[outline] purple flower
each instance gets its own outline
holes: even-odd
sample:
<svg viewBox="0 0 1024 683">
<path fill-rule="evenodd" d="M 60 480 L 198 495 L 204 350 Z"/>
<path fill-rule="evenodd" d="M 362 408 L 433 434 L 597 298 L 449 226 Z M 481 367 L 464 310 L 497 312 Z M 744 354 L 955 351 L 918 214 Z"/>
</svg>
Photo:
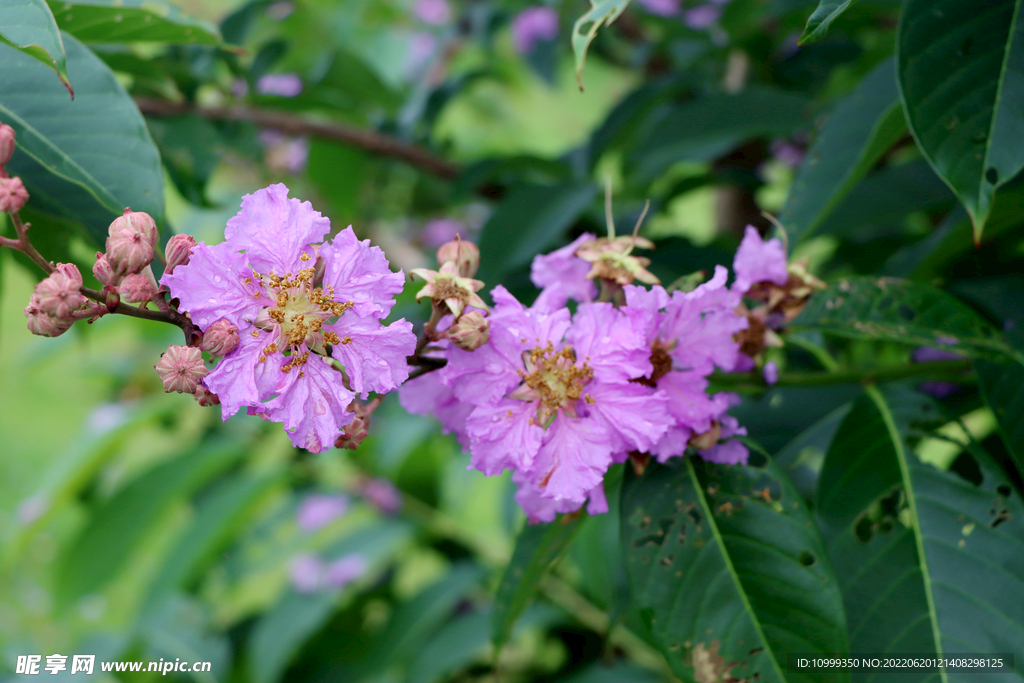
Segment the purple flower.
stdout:
<svg viewBox="0 0 1024 683">
<path fill-rule="evenodd" d="M 761 282 L 770 282 L 780 286 L 784 285 L 788 279 L 787 260 L 784 246 L 779 239 L 763 240 L 754 226 L 747 226 L 744 237 L 736 253 L 733 266 L 736 274 L 733 290 L 744 294 L 755 284 Z"/>
<path fill-rule="evenodd" d="M 721 17 L 722 11 L 720 7 L 713 4 L 707 4 L 687 10 L 684 15 L 684 22 L 689 29 L 698 30 L 703 30 L 713 25 Z"/>
<path fill-rule="evenodd" d="M 306 497 L 299 507 L 296 517 L 298 526 L 301 530 L 309 532 L 314 531 L 340 518 L 347 512 L 349 505 L 349 499 L 342 495 L 324 495 L 314 494 Z"/>
<path fill-rule="evenodd" d="M 768 361 L 763 368 L 763 378 L 767 385 L 772 386 L 778 381 L 779 373 L 778 365 L 773 361 Z"/>
<path fill-rule="evenodd" d="M 721 438 L 726 439 L 707 449 L 699 451 L 702 458 L 707 461 L 716 463 L 733 465 L 740 464 L 746 464 L 749 456 L 749 452 L 742 442 L 728 437 L 747 434 L 746 429 L 738 426 L 738 422 L 735 418 L 725 415 L 721 421 Z"/>
<path fill-rule="evenodd" d="M 437 26 L 447 24 L 451 18 L 451 10 L 447 0 L 418 0 L 414 6 L 414 12 L 419 20 L 427 24 Z"/>
<path fill-rule="evenodd" d="M 422 237 L 424 244 L 430 247 L 436 248 L 455 239 L 457 235 L 465 239 L 469 232 L 467 227 L 463 222 L 453 219 L 443 218 L 429 221 L 423 226 L 422 233 Z"/>
<path fill-rule="evenodd" d="M 402 499 L 401 494 L 391 482 L 382 478 L 374 478 L 366 481 L 359 487 L 359 492 L 365 500 L 384 514 L 395 514 L 402 508 Z"/>
<path fill-rule="evenodd" d="M 363 576 L 367 570 L 367 563 L 364 557 L 358 554 L 351 554 L 340 558 L 326 565 L 324 572 L 324 583 L 331 588 L 340 589 Z"/>
<path fill-rule="evenodd" d="M 532 52 L 538 41 L 552 40 L 558 36 L 558 13 L 549 7 L 535 6 L 526 9 L 521 12 L 513 19 L 511 28 L 512 32 L 513 44 L 517 52 L 524 55 Z"/>
<path fill-rule="evenodd" d="M 322 585 L 325 567 L 321 559 L 314 554 L 302 554 L 293 558 L 290 565 L 290 574 L 291 582 L 295 589 L 302 593 L 312 593 L 317 591 Z"/>
<path fill-rule="evenodd" d="M 307 164 L 310 146 L 308 138 L 304 137 L 291 137 L 271 128 L 261 131 L 259 137 L 266 149 L 266 164 L 272 169 L 295 174 L 299 174 L 303 172 Z"/>
<path fill-rule="evenodd" d="M 402 319 L 386 327 L 379 322 L 394 305 L 394 296 L 403 289 L 403 273 L 391 273 L 382 250 L 357 239 L 350 227 L 317 247 L 330 230 L 329 220 L 298 199 L 288 199 L 288 188 L 279 183 L 244 197 L 241 212 L 227 222 L 225 243 L 211 247 L 201 242 L 191 251 L 190 262 L 163 276 L 162 282 L 201 329 L 222 318 L 237 327 L 241 341 L 204 380 L 204 386 L 219 396 L 225 420 L 243 407 L 269 421 L 282 422 L 293 443 L 316 453 L 329 448 L 354 415 L 347 408 L 357 394 L 384 393 L 398 387 L 409 374 L 406 359 L 416 347 L 410 324 Z M 349 386 L 333 363 L 344 365 Z"/>
<path fill-rule="evenodd" d="M 291 73 L 283 74 L 267 74 L 258 79 L 257 84 L 257 92 L 264 95 L 272 95 L 284 97 L 294 97 L 298 95 L 302 92 L 303 88 L 302 80 L 297 74 Z"/>
<path fill-rule="evenodd" d="M 796 168 L 803 162 L 804 156 L 804 150 L 797 145 L 784 139 L 777 139 L 772 142 L 770 146 L 770 150 L 773 156 L 781 163 L 791 168 Z"/>
<path fill-rule="evenodd" d="M 666 17 L 678 14 L 680 10 L 679 0 L 639 0 L 639 4 L 648 12 L 655 15 Z"/>
<path fill-rule="evenodd" d="M 574 254 L 580 246 L 595 239 L 593 234 L 585 233 L 569 244 L 548 254 L 536 255 L 531 265 L 531 280 L 536 287 L 543 289 L 532 307 L 535 309 L 552 311 L 564 307 L 569 299 L 582 303 L 593 301 L 597 295 L 597 288 L 593 281 L 586 278 L 591 268 L 591 264 Z"/>
<path fill-rule="evenodd" d="M 472 404 L 462 402 L 457 399 L 452 389 L 442 383 L 437 372 L 431 372 L 405 382 L 398 391 L 400 403 L 407 412 L 420 415 L 433 415 L 441 422 L 443 434 L 454 434 L 464 449 L 469 450 L 469 439 L 465 429 L 466 420 L 473 409 Z"/>
<path fill-rule="evenodd" d="M 917 347 L 912 354 L 912 360 L 917 363 L 957 360 L 962 360 L 963 356 L 961 354 L 946 350 L 933 347 Z"/>
</svg>

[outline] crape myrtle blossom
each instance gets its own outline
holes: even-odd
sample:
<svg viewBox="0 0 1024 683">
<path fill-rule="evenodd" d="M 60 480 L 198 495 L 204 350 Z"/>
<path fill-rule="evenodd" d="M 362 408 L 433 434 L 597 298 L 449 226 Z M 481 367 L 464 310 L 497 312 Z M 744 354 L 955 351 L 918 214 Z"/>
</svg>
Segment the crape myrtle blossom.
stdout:
<svg viewBox="0 0 1024 683">
<path fill-rule="evenodd" d="M 410 324 L 403 319 L 385 327 L 380 321 L 394 305 L 394 296 L 403 289 L 403 274 L 391 272 L 382 250 L 357 239 L 350 226 L 325 243 L 330 221 L 305 202 L 288 198 L 288 189 L 281 183 L 244 196 L 241 211 L 226 224 L 226 241 L 213 247 L 200 242 L 191 251 L 188 264 L 179 266 L 161 279 L 198 327 L 205 329 L 222 319 L 236 327 L 240 341 L 203 380 L 203 385 L 218 396 L 225 420 L 243 407 L 267 420 L 282 422 L 293 443 L 316 453 L 330 447 L 354 416 L 348 407 L 356 397 L 396 389 L 409 376 L 406 358 L 416 347 Z"/>
</svg>

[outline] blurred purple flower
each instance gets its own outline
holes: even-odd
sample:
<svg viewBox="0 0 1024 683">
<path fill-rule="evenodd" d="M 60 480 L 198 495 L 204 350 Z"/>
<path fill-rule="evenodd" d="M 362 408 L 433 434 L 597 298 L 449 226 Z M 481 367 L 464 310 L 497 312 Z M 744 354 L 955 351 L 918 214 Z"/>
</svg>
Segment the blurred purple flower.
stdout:
<svg viewBox="0 0 1024 683">
<path fill-rule="evenodd" d="M 648 12 L 654 15 L 666 17 L 678 14 L 680 10 L 679 0 L 639 0 L 639 4 Z"/>
<path fill-rule="evenodd" d="M 351 554 L 340 558 L 328 564 L 324 572 L 324 581 L 330 588 L 340 589 L 364 575 L 367 569 L 367 562 L 361 555 Z"/>
<path fill-rule="evenodd" d="M 248 94 L 249 90 L 248 84 L 246 80 L 242 78 L 237 78 L 233 80 L 231 87 L 231 92 L 234 97 L 239 98 L 243 98 Z"/>
<path fill-rule="evenodd" d="M 770 150 L 775 159 L 787 166 L 791 168 L 796 168 L 803 162 L 804 156 L 804 150 L 800 147 L 785 139 L 777 139 L 772 142 L 770 146 Z"/>
<path fill-rule="evenodd" d="M 314 494 L 306 497 L 300 505 L 296 515 L 297 524 L 300 529 L 309 532 L 314 531 L 342 517 L 349 508 L 349 499 L 342 495 L 328 495 Z"/>
<path fill-rule="evenodd" d="M 266 13 L 268 17 L 276 21 L 281 21 L 289 16 L 294 12 L 296 8 L 294 3 L 287 0 L 282 0 L 267 6 Z"/>
<path fill-rule="evenodd" d="M 939 400 L 943 399 L 955 393 L 961 389 L 961 385 L 955 382 L 935 380 L 923 382 L 918 385 L 918 390 Z"/>
<path fill-rule="evenodd" d="M 933 347 L 919 347 L 912 352 L 912 360 L 917 363 L 921 363 L 954 360 L 959 360 L 964 359 L 962 355 L 954 352 Z"/>
<path fill-rule="evenodd" d="M 395 514 L 401 509 L 402 505 L 401 495 L 397 488 L 388 480 L 381 478 L 372 478 L 361 485 L 359 492 L 363 498 L 381 512 L 387 514 Z"/>
<path fill-rule="evenodd" d="M 292 584 L 296 590 L 302 593 L 313 593 L 320 588 L 324 578 L 325 567 L 323 561 L 315 555 L 307 553 L 296 556 L 292 559 L 290 567 L 290 576 Z"/>
<path fill-rule="evenodd" d="M 411 79 L 416 78 L 423 68 L 428 59 L 433 55 L 437 47 L 437 39 L 429 32 L 416 32 L 410 38 L 403 69 L 404 77 Z"/>
<path fill-rule="evenodd" d="M 695 30 L 701 30 L 706 29 L 716 23 L 721 16 L 722 11 L 719 6 L 712 4 L 707 4 L 690 9 L 685 12 L 684 22 L 688 28 Z"/>
<path fill-rule="evenodd" d="M 257 90 L 260 94 L 267 95 L 272 95 L 284 97 L 294 97 L 300 94 L 303 89 L 302 79 L 295 73 L 285 73 L 283 74 L 270 74 L 262 76 L 257 82 Z"/>
<path fill-rule="evenodd" d="M 773 361 L 768 361 L 763 368 L 763 377 L 767 385 L 772 386 L 778 381 L 779 373 L 778 365 Z"/>
<path fill-rule="evenodd" d="M 426 246 L 435 248 L 453 240 L 458 235 L 465 238 L 469 232 L 466 225 L 462 222 L 454 219 L 443 218 L 430 221 L 425 224 L 422 231 L 422 237 L 423 241 Z"/>
<path fill-rule="evenodd" d="M 310 145 L 308 138 L 304 137 L 291 137 L 272 129 L 266 129 L 260 132 L 260 140 L 266 148 L 266 163 L 271 169 L 296 174 L 301 174 L 307 165 Z"/>
<path fill-rule="evenodd" d="M 517 52 L 524 55 L 532 52 L 538 41 L 554 40 L 558 33 L 558 14 L 551 8 L 540 6 L 536 6 L 525 9 L 513 19 L 511 28 L 514 46 Z"/>
<path fill-rule="evenodd" d="M 419 20 L 427 24 L 437 26 L 447 24 L 451 18 L 451 10 L 447 0 L 418 0 L 414 6 L 414 12 Z"/>
</svg>

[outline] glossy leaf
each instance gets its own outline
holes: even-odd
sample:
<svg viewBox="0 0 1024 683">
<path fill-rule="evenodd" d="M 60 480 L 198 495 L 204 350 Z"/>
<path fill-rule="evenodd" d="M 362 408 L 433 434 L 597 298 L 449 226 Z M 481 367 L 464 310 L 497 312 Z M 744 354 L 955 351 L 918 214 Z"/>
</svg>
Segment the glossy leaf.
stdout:
<svg viewBox="0 0 1024 683">
<path fill-rule="evenodd" d="M 164 187 L 159 155 L 139 110 L 109 68 L 74 37 L 64 35 L 69 67 L 74 76 L 77 88 L 75 101 L 70 101 L 60 86 L 46 78 L 45 68 L 30 58 L 0 46 L 0 120 L 16 129 L 18 149 L 7 167 L 8 172 L 22 177 L 35 209 L 83 224 L 98 245 L 105 241 L 108 224 L 127 207 L 151 214 L 161 227 L 164 217 Z"/>
<path fill-rule="evenodd" d="M 204 21 L 189 17 L 172 5 L 160 0 L 49 0 L 50 8 L 60 28 L 86 43 L 157 42 L 184 44 L 208 44 L 213 45 L 221 43 L 220 33 L 216 27 Z"/>
<path fill-rule="evenodd" d="M 498 588 L 491 622 L 492 638 L 496 650 L 500 651 L 511 633 L 516 621 L 526 608 L 533 596 L 540 581 L 550 567 L 570 543 L 581 525 L 584 515 L 563 516 L 548 524 L 526 524 L 518 536 L 512 557 L 505 569 Z"/>
<path fill-rule="evenodd" d="M 915 140 L 939 176 L 952 188 L 973 219 L 975 243 L 979 241 L 997 188 L 1014 177 L 1024 166 L 1024 113 L 1019 104 L 1024 95 L 1024 18 L 1020 11 L 1020 0 L 994 0 L 981 5 L 961 0 L 908 0 L 904 4 L 898 29 L 897 70 L 904 108 Z"/>
<path fill-rule="evenodd" d="M 18 50 L 55 70 L 61 82 L 73 98 L 74 92 L 69 81 L 67 71 L 67 60 L 61 34 L 51 11 L 44 0 L 0 0 L 0 42 Z"/>
<path fill-rule="evenodd" d="M 878 160 L 907 130 L 898 96 L 892 61 L 886 60 L 867 76 L 857 89 L 839 103 L 830 115 L 814 143 L 810 148 L 796 176 L 779 220 L 786 227 L 791 245 L 795 244 L 816 230 L 841 201 L 866 174 Z"/>
<path fill-rule="evenodd" d="M 1024 473 L 1024 366 L 1018 363 L 995 363 L 983 360 L 977 360 L 975 366 L 980 388 L 985 400 L 997 419 L 1000 434 L 1020 473 Z"/>
<path fill-rule="evenodd" d="M 831 23 L 851 6 L 856 0 L 821 0 L 809 18 L 805 28 L 798 41 L 801 46 L 824 37 Z"/>
<path fill-rule="evenodd" d="M 843 337 L 884 340 L 919 346 L 932 346 L 972 355 L 1006 354 L 1014 357 L 1021 355 L 1010 347 L 983 318 L 972 309 L 955 298 L 931 286 L 890 278 L 853 277 L 834 283 L 826 290 L 815 293 L 803 311 L 793 323 L 793 329 L 813 329 Z"/>
<path fill-rule="evenodd" d="M 1010 559 L 1024 551 L 1024 506 L 985 452 L 975 446 L 970 449 L 980 484 L 920 462 L 906 444 L 916 424 L 935 414 L 924 397 L 899 389 L 885 395 L 871 386 L 866 397 L 858 402 L 837 433 L 823 466 L 818 495 L 818 512 L 843 591 L 850 628 L 851 648 L 857 652 L 898 653 L 1018 652 L 1024 643 L 1024 606 L 1004 597 L 1024 591 L 1024 567 Z M 907 672 L 907 681 L 973 681 L 972 675 L 929 671 Z M 853 676 L 857 683 L 888 680 L 882 671 L 860 670 Z"/>
<path fill-rule="evenodd" d="M 641 615 L 674 673 L 683 680 L 694 680 L 693 659 L 717 661 L 712 680 L 755 679 L 764 682 L 849 681 L 849 672 L 838 670 L 809 673 L 787 670 L 787 653 L 848 653 L 841 596 L 822 541 L 800 496 L 781 468 L 770 460 L 762 467 L 722 466 L 687 457 L 671 460 L 668 465 L 652 464 L 640 478 L 627 471 L 622 500 L 622 546 L 634 598 Z"/>
<path fill-rule="evenodd" d="M 596 36 L 598 29 L 603 25 L 610 25 L 625 9 L 628 5 L 630 0 L 590 0 L 591 8 L 575 22 L 573 27 L 572 44 L 575 55 L 576 69 L 576 75 L 580 90 L 584 89 L 582 76 L 587 52 L 590 44 Z"/>
</svg>

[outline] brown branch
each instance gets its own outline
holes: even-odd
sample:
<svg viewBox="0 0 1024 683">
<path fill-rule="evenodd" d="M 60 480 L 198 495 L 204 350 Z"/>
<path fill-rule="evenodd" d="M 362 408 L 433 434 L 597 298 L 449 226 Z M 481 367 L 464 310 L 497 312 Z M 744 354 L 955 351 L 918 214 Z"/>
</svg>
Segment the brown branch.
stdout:
<svg viewBox="0 0 1024 683">
<path fill-rule="evenodd" d="M 458 177 L 461 172 L 460 167 L 418 146 L 378 132 L 342 124 L 317 121 L 302 116 L 244 106 L 222 107 L 199 107 L 186 103 L 176 103 L 150 98 L 136 98 L 136 103 L 142 113 L 154 116 L 174 116 L 194 114 L 213 120 L 247 121 L 263 127 L 276 129 L 288 134 L 305 135 L 341 142 L 383 156 L 397 158 L 434 175 L 450 180 Z"/>
</svg>

